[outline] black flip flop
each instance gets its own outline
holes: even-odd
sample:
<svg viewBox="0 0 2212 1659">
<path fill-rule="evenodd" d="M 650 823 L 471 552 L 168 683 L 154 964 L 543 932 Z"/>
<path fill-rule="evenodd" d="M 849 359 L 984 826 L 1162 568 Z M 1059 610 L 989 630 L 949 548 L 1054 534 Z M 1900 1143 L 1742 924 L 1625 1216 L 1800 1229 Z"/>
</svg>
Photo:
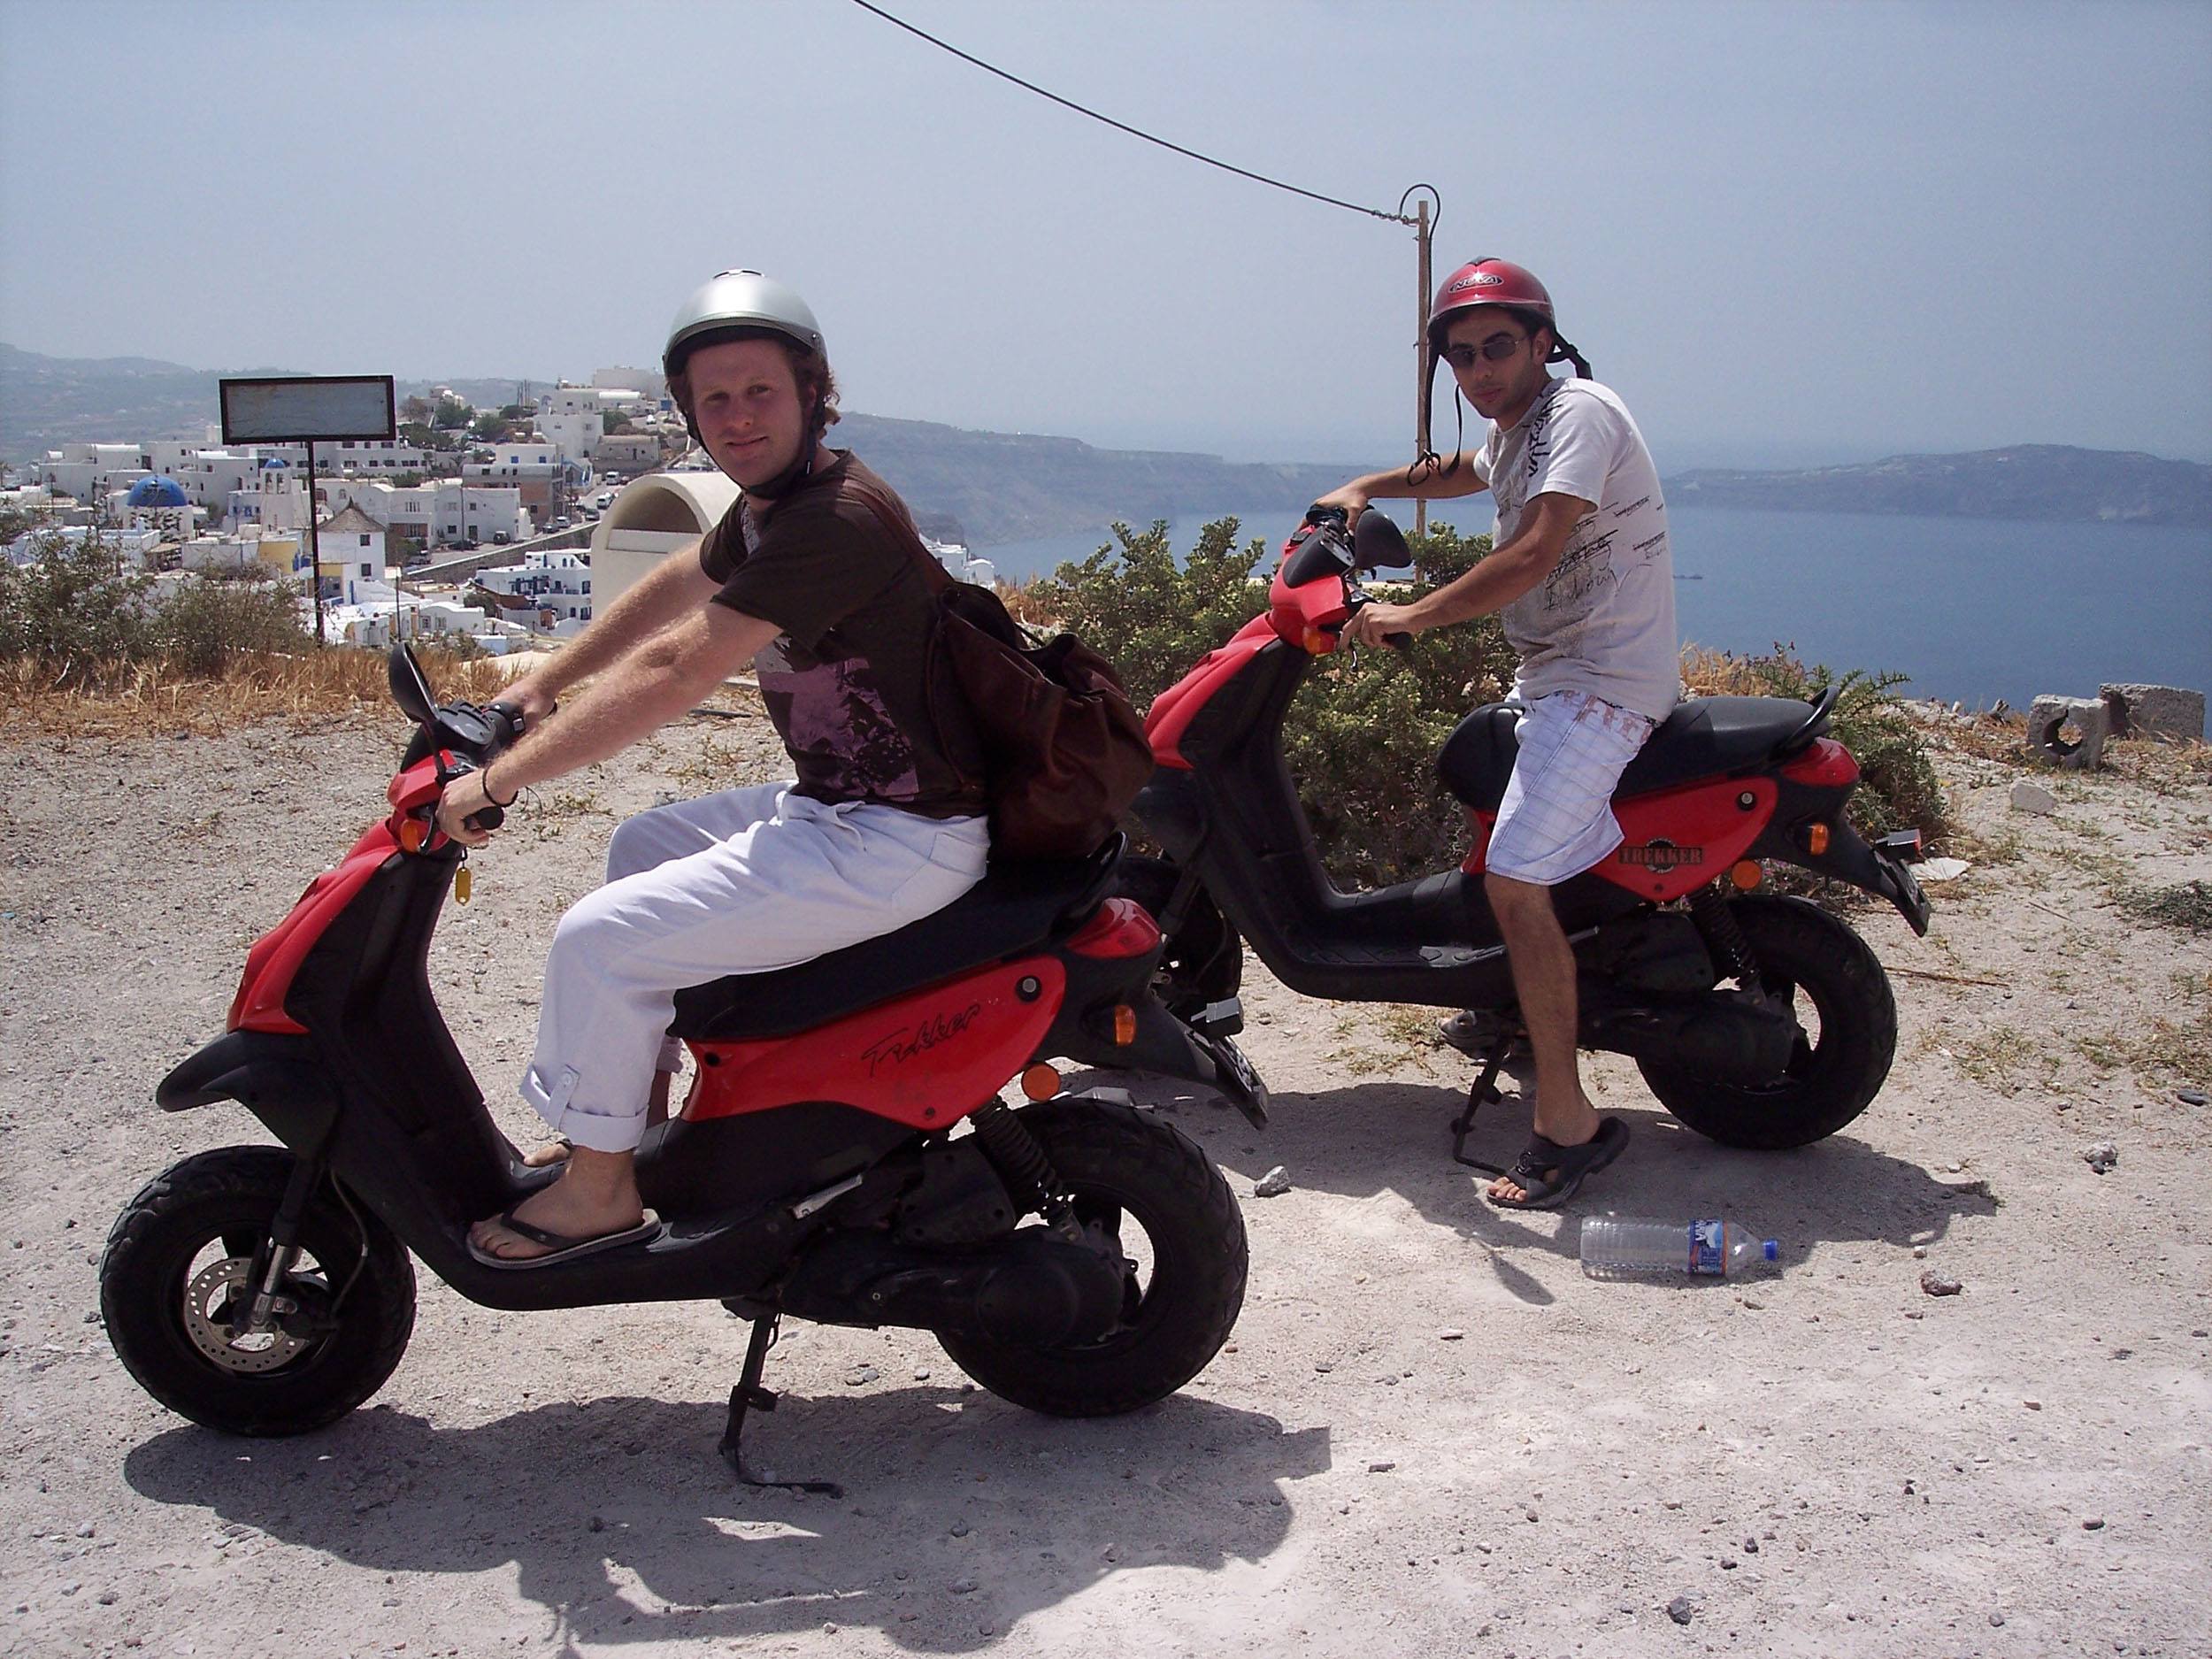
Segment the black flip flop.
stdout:
<svg viewBox="0 0 2212 1659">
<path fill-rule="evenodd" d="M 636 1225 L 604 1234 L 581 1239 L 562 1234 L 520 1221 L 512 1208 L 496 1218 L 497 1225 L 534 1243 L 547 1247 L 547 1254 L 521 1258 L 503 1258 L 485 1250 L 471 1238 L 468 1247 L 472 1257 L 486 1267 L 502 1270 L 534 1269 L 579 1258 L 657 1235 L 661 1223 L 649 1215 Z"/>
<path fill-rule="evenodd" d="M 1555 1208 L 1573 1196 L 1587 1176 L 1607 1166 L 1623 1152 L 1630 1137 L 1627 1126 L 1618 1117 L 1602 1118 L 1597 1133 L 1589 1142 L 1565 1148 L 1540 1134 L 1533 1134 L 1506 1176 L 1528 1195 L 1519 1200 L 1491 1196 L 1488 1201 L 1499 1209 L 1540 1210 Z"/>
</svg>

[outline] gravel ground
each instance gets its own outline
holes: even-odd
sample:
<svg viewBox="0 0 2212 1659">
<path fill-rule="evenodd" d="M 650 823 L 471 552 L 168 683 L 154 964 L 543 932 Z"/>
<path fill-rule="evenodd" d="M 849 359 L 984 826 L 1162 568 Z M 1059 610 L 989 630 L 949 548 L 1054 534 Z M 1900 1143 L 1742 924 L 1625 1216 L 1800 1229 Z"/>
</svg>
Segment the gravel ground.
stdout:
<svg viewBox="0 0 2212 1659">
<path fill-rule="evenodd" d="M 164 1117 L 150 1102 L 162 1073 L 219 1030 L 245 947 L 381 808 L 397 722 L 372 716 L 223 733 L 59 738 L 0 726 L 0 1654 L 1064 1654 L 2010 1655 L 2212 1653 L 2208 1110 L 2200 1098 L 2212 969 L 2208 936 L 2135 923 L 2114 894 L 2212 876 L 2205 784 L 2066 779 L 2055 816 L 2014 813 L 2007 767 L 1952 754 L 1941 770 L 1979 849 L 1922 941 L 1885 910 L 1851 912 L 1896 978 L 1903 1025 L 1896 1071 L 1864 1118 L 1826 1142 L 1787 1156 L 1731 1152 L 1676 1126 L 1620 1061 L 1594 1061 L 1596 1086 L 1635 1139 L 1563 1216 L 1499 1214 L 1443 1154 L 1467 1064 L 1425 1041 L 1425 1016 L 1295 999 L 1254 967 L 1246 1049 L 1276 1090 L 1272 1129 L 1141 1080 L 1134 1092 L 1198 1139 L 1231 1175 L 1252 1233 L 1252 1289 L 1232 1347 L 1176 1399 L 1118 1421 L 1048 1421 L 974 1390 L 922 1334 L 793 1327 L 770 1364 L 784 1408 L 748 1429 L 757 1462 L 846 1486 L 841 1502 L 733 1486 L 713 1451 L 744 1330 L 714 1305 L 515 1316 L 477 1310 L 426 1276 L 411 1350 L 377 1400 L 327 1431 L 281 1442 L 224 1439 L 166 1413 L 122 1371 L 98 1323 L 96 1269 L 109 1224 L 142 1182 L 189 1152 L 266 1137 L 234 1106 Z M 474 902 L 447 910 L 431 964 L 448 1018 L 510 1134 L 532 1133 L 511 1087 L 532 1036 L 538 964 L 561 905 L 590 887 L 612 822 L 663 795 L 767 776 L 774 749 L 757 715 L 687 721 L 615 764 L 539 792 L 477 866 Z M 1699 1286 L 1586 1281 L 1573 1255 L 1579 1217 L 1608 1210 L 1676 1219 L 1724 1212 L 1782 1244 L 1778 1273 Z M 1481 1131 L 1482 1154 L 1507 1160 L 1526 1124 L 1511 1104 Z M 1291 1190 L 1249 1195 L 1275 1164 Z"/>
</svg>

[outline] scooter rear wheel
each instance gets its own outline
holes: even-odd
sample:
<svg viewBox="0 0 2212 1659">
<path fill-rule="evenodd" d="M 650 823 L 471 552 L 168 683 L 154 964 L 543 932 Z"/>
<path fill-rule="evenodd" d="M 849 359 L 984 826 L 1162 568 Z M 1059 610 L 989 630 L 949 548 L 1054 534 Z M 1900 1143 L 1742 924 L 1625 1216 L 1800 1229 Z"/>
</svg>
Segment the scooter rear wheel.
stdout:
<svg viewBox="0 0 2212 1659">
<path fill-rule="evenodd" d="M 1248 1245 L 1240 1210 L 1223 1176 L 1201 1148 L 1170 1125 L 1129 1108 L 1090 1100 L 1069 1100 L 1025 1108 L 1019 1115 L 1071 1194 L 1079 1220 L 1118 1238 L 1131 1267 L 1120 1327 L 1098 1341 L 1068 1348 L 1040 1348 L 940 1334 L 941 1346 L 962 1370 L 991 1392 L 1034 1411 L 1062 1417 L 1109 1416 L 1134 1410 L 1174 1394 L 1216 1356 L 1240 1311 L 1248 1270 Z M 1133 1248 L 1148 1254 L 1148 1263 L 1125 1254 Z"/>
<path fill-rule="evenodd" d="M 1800 1039 L 1785 1072 L 1768 1084 L 1728 1085 L 1652 1058 L 1638 1061 L 1643 1077 L 1662 1104 L 1687 1126 L 1724 1144 L 1754 1149 L 1786 1149 L 1812 1143 L 1844 1127 L 1863 1112 L 1885 1082 L 1893 1057 L 1898 1020 L 1892 990 L 1879 959 L 1849 926 L 1805 899 L 1785 896 L 1736 899 L 1731 907 L 1756 960 L 1761 987 L 1770 995 L 1792 1000 L 1801 1024 L 1811 1012 L 1814 1028 Z"/>
<path fill-rule="evenodd" d="M 289 1435 L 324 1426 L 356 1408 L 387 1381 L 405 1349 L 415 1316 L 416 1287 L 411 1262 L 396 1236 L 375 1217 L 344 1204 L 326 1180 L 302 1217 L 301 1255 L 279 1293 L 297 1305 L 273 1331 L 249 1336 L 233 1328 L 251 1297 L 251 1263 L 280 1206 L 295 1158 L 283 1148 L 241 1147 L 205 1152 L 182 1161 L 147 1185 L 118 1217 L 100 1268 L 101 1307 L 110 1339 L 124 1365 L 155 1400 L 205 1427 L 248 1436 Z"/>
</svg>

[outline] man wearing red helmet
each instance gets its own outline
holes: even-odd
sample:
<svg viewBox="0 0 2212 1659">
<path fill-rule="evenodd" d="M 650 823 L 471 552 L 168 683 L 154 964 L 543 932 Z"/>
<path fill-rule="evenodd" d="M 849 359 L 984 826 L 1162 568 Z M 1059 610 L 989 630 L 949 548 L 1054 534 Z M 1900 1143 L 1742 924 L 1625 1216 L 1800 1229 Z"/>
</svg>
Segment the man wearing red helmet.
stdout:
<svg viewBox="0 0 2212 1659">
<path fill-rule="evenodd" d="M 1512 696 L 1525 710 L 1517 725 L 1518 756 L 1486 851 L 1485 890 L 1506 943 L 1537 1071 L 1532 1139 L 1512 1170 L 1487 1189 L 1493 1202 L 1525 1209 L 1558 1205 L 1626 1145 L 1626 1125 L 1592 1108 L 1578 1074 L 1575 961 L 1553 907 L 1550 889 L 1609 856 L 1623 837 L 1609 801 L 1623 770 L 1679 697 L 1679 660 L 1664 504 L 1649 451 L 1619 396 L 1589 379 L 1586 363 L 1559 334 L 1549 295 L 1530 272 L 1501 259 L 1481 258 L 1453 273 L 1437 295 L 1427 332 L 1431 362 L 1449 365 L 1460 395 L 1494 425 L 1480 449 L 1355 480 L 1324 500 L 1356 518 L 1373 498 L 1455 499 L 1490 490 L 1497 505 L 1493 552 L 1458 579 L 1408 605 L 1373 603 L 1350 618 L 1345 636 L 1368 645 L 1496 612 L 1521 660 Z M 1571 361 L 1578 377 L 1552 378 L 1546 365 Z M 1448 1041 L 1463 1035 L 1464 1015 L 1444 1025 Z"/>
</svg>

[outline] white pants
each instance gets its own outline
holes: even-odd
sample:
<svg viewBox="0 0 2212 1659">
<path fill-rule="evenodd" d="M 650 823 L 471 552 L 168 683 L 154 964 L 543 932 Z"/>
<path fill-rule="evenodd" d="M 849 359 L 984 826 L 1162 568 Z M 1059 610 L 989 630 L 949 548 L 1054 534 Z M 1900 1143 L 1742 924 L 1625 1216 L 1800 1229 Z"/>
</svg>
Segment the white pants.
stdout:
<svg viewBox="0 0 2212 1659">
<path fill-rule="evenodd" d="M 607 884 L 575 904 L 559 923 L 547 964 L 535 1054 L 519 1091 L 554 1130 L 580 1146 L 610 1153 L 634 1149 L 643 1135 L 649 1082 L 657 1064 L 674 1071 L 682 1051 L 666 1037 L 676 991 L 730 974 L 780 969 L 893 931 L 953 902 L 984 874 L 989 841 L 984 818 L 932 819 L 885 805 L 818 803 L 781 783 L 734 789 L 649 810 L 618 826 L 609 849 Z"/>
</svg>

